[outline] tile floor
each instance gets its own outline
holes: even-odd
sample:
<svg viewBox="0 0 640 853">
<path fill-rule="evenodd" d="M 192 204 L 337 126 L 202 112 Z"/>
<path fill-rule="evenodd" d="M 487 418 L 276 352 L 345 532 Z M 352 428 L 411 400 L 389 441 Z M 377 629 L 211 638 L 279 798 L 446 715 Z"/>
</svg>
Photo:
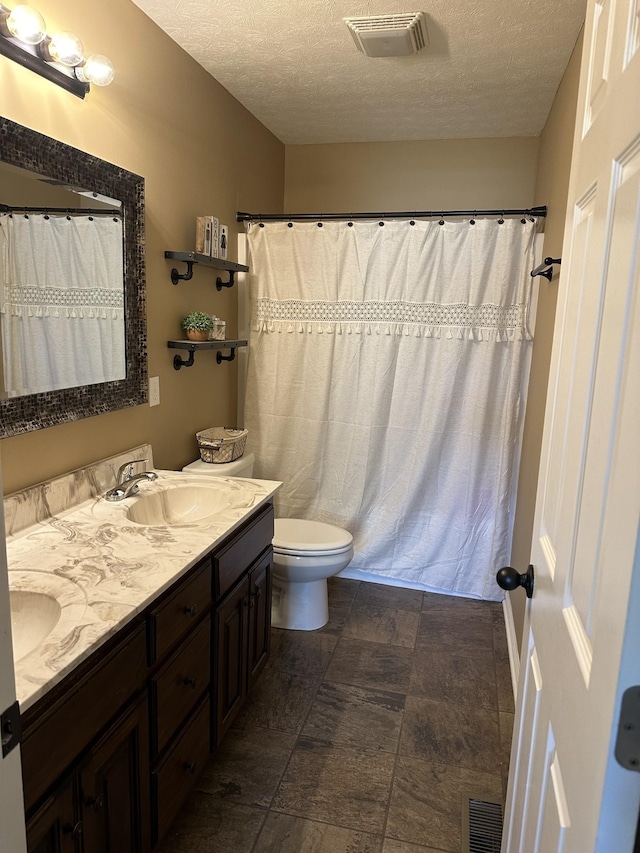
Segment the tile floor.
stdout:
<svg viewBox="0 0 640 853">
<path fill-rule="evenodd" d="M 159 850 L 167 853 L 460 853 L 462 796 L 501 802 L 506 784 L 514 707 L 501 605 L 341 579 L 330 580 L 330 622 L 318 632 L 273 631 L 272 657 L 249 701 L 206 769 Z"/>
</svg>

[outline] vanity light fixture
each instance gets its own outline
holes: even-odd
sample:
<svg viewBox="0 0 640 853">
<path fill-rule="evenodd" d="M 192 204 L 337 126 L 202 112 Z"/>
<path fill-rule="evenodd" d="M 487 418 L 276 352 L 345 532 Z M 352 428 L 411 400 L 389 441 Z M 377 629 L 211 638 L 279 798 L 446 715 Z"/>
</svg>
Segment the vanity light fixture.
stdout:
<svg viewBox="0 0 640 853">
<path fill-rule="evenodd" d="M 98 86 L 108 86 L 114 79 L 114 68 L 109 59 L 101 54 L 93 54 L 85 59 L 82 41 L 73 33 L 64 31 L 48 36 L 42 16 L 34 9 L 23 3 L 11 10 L 0 4 L 0 53 L 71 92 L 80 98 L 84 98 L 92 83 Z"/>
</svg>

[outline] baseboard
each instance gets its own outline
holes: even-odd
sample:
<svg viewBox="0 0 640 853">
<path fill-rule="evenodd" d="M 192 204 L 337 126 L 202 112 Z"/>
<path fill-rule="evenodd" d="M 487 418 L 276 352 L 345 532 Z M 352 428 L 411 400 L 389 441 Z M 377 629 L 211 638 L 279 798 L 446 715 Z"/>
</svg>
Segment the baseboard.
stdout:
<svg viewBox="0 0 640 853">
<path fill-rule="evenodd" d="M 517 695 L 520 664 L 519 649 L 510 597 L 507 593 L 503 601 L 503 609 L 506 633 L 514 701 L 517 701 Z"/>
</svg>

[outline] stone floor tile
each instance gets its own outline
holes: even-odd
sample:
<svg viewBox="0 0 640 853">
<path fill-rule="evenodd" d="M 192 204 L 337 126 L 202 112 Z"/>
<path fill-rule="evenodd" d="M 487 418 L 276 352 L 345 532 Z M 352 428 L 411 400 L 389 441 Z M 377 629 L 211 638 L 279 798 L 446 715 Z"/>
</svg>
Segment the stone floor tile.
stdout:
<svg viewBox="0 0 640 853">
<path fill-rule="evenodd" d="M 268 816 L 255 847 L 253 853 L 381 853 L 382 837 L 316 821 L 312 821 L 289 815 L 271 812 Z"/>
<path fill-rule="evenodd" d="M 296 735 L 262 728 L 252 728 L 244 730 L 231 729 L 195 784 L 198 791 L 218 796 L 227 801 L 266 808 L 270 805 L 296 741 Z"/>
<path fill-rule="evenodd" d="M 406 700 L 404 718 L 399 751 L 401 755 L 420 758 L 430 762 L 461 767 L 471 770 L 496 774 L 500 774 L 500 737 L 497 710 L 466 706 L 409 696 Z"/>
<path fill-rule="evenodd" d="M 234 722 L 233 727 L 244 729 L 258 727 L 273 729 L 283 732 L 299 733 L 316 693 L 320 680 L 296 675 L 273 668 L 267 667 L 258 680 L 244 707 Z"/>
<path fill-rule="evenodd" d="M 410 695 L 443 701 L 495 709 L 498 709 L 498 700 L 494 659 L 492 653 L 470 657 L 465 655 L 443 655 L 440 651 L 433 648 L 417 649 L 414 655 L 409 691 Z"/>
<path fill-rule="evenodd" d="M 322 682 L 300 736 L 324 740 L 333 744 L 395 753 L 397 751 L 405 702 L 404 694 L 368 689 L 338 683 Z"/>
<path fill-rule="evenodd" d="M 422 846 L 399 840 L 386 838 L 384 841 L 382 853 L 443 853 L 443 850 L 436 850 L 435 848 Z"/>
<path fill-rule="evenodd" d="M 272 644 L 270 662 L 270 666 L 285 672 L 304 677 L 321 678 L 331 658 L 333 652 L 338 641 L 338 637 L 326 633 L 274 629 L 272 636 Z"/>
<path fill-rule="evenodd" d="M 397 609 L 419 613 L 422 607 L 423 591 L 415 590 L 387 585 L 371 583 L 362 583 L 358 592 L 356 600 L 356 607 L 365 605 Z"/>
<path fill-rule="evenodd" d="M 419 621 L 419 613 L 395 608 L 356 603 L 352 608 L 342 634 L 344 638 L 356 639 L 383 644 L 399 646 L 414 649 Z"/>
<path fill-rule="evenodd" d="M 386 837 L 453 853 L 460 853 L 463 795 L 493 802 L 502 802 L 501 776 L 474 772 L 463 768 L 431 763 L 410 757 L 399 757 L 396 766 L 388 819 L 385 832 Z"/>
<path fill-rule="evenodd" d="M 387 753 L 362 751 L 328 745 L 321 741 L 299 738 L 272 804 L 272 811 L 277 811 L 352 829 L 382 835 L 391 787 L 395 756 Z"/>
<path fill-rule="evenodd" d="M 267 811 L 231 802 L 203 793 L 195 792 L 189 798 L 160 846 L 156 849 L 155 853 L 250 853 L 265 820 Z"/>
<path fill-rule="evenodd" d="M 407 692 L 409 687 L 412 659 L 412 650 L 401 647 L 348 639 L 343 637 L 338 642 L 331 661 L 325 673 L 324 680 L 349 684 L 394 692 Z"/>
<path fill-rule="evenodd" d="M 473 606 L 467 613 L 459 604 L 445 608 L 432 607 L 422 611 L 416 641 L 416 648 L 430 648 L 449 655 L 485 656 L 493 651 L 493 629 L 490 611 Z M 471 605 L 483 604 L 481 602 L 470 602 Z M 454 601 L 467 601 L 464 599 L 454 599 Z"/>
</svg>

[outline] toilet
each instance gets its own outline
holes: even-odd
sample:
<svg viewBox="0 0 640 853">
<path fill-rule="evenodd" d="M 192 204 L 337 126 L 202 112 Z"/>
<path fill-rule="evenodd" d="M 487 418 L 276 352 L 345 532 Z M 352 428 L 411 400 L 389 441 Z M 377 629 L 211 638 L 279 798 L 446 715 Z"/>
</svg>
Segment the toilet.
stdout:
<svg viewBox="0 0 640 853">
<path fill-rule="evenodd" d="M 337 526 L 322 522 L 291 518 L 277 518 L 274 525 L 273 552 L 273 584 L 272 625 L 277 628 L 312 631 L 323 627 L 329 619 L 327 580 L 347 567 L 353 556 L 353 538 L 349 532 Z M 231 463 L 208 463 L 199 459 L 185 466 L 182 471 L 221 477 L 252 477 L 255 456 L 250 453 Z"/>
</svg>

